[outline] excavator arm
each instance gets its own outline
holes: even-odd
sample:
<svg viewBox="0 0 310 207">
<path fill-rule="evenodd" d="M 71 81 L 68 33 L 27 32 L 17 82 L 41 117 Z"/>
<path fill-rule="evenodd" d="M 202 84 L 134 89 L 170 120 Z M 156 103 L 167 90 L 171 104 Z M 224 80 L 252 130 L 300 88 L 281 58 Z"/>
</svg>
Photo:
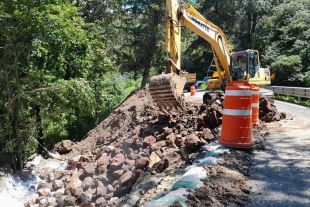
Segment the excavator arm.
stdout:
<svg viewBox="0 0 310 207">
<path fill-rule="evenodd" d="M 167 55 L 167 59 L 165 60 L 166 70 L 164 74 L 154 76 L 150 78 L 150 92 L 153 99 L 160 107 L 171 107 L 182 106 L 184 105 L 183 101 L 184 99 L 182 94 L 186 80 L 185 78 L 180 76 L 181 70 L 181 29 L 182 25 L 186 27 L 204 39 L 209 42 L 214 52 L 214 59 L 219 76 L 219 80 L 222 81 L 230 78 L 230 73 L 229 69 L 230 61 L 230 56 L 231 50 L 229 46 L 225 35 L 220 28 L 219 28 L 211 22 L 206 19 L 190 5 L 183 2 L 179 3 L 179 0 L 166 0 L 166 38 L 165 47 Z M 224 69 L 226 78 L 221 75 L 220 65 Z"/>
</svg>

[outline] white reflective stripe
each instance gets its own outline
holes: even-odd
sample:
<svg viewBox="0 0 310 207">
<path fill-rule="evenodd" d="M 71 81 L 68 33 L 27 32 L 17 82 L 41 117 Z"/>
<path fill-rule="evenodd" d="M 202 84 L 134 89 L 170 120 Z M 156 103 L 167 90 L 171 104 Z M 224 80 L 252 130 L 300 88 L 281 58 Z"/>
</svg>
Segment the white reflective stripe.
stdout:
<svg viewBox="0 0 310 207">
<path fill-rule="evenodd" d="M 238 110 L 228 109 L 224 109 L 223 112 L 224 115 L 239 116 L 248 116 L 252 115 L 252 110 Z"/>
<path fill-rule="evenodd" d="M 259 108 L 259 103 L 252 103 L 252 107 Z"/>
<path fill-rule="evenodd" d="M 253 91 L 252 89 L 252 95 L 258 95 L 259 93 L 259 91 Z"/>
<path fill-rule="evenodd" d="M 225 92 L 225 96 L 251 96 L 252 92 L 251 90 L 226 90 Z"/>
</svg>

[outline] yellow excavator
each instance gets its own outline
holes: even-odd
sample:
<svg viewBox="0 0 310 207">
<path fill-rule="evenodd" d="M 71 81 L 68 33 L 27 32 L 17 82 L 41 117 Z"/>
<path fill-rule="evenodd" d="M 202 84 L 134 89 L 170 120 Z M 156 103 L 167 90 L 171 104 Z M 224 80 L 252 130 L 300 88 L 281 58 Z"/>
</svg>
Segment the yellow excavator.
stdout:
<svg viewBox="0 0 310 207">
<path fill-rule="evenodd" d="M 217 75 L 213 78 L 208 80 L 208 89 L 218 89 L 225 90 L 226 85 L 230 82 L 236 80 L 243 80 L 247 81 L 251 84 L 256 84 L 260 86 L 271 84 L 270 77 L 270 72 L 268 68 L 260 68 L 258 51 L 254 50 L 248 50 L 237 52 L 232 52 L 225 35 L 222 30 L 204 17 L 190 5 L 182 1 L 174 0 L 166 0 L 166 42 L 165 46 L 167 54 L 166 65 L 166 69 L 165 73 L 150 78 L 149 87 L 151 95 L 155 103 L 160 107 L 184 107 L 183 89 L 186 82 L 186 78 L 181 76 L 182 71 L 180 66 L 181 60 L 181 26 L 185 26 L 210 43 L 213 53 L 213 58 L 215 63 Z"/>
</svg>

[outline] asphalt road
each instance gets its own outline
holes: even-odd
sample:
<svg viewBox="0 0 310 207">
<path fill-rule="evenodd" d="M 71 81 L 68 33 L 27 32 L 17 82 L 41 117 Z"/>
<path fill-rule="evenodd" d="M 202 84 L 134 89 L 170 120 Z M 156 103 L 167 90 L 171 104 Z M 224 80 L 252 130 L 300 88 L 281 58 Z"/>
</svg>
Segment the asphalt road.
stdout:
<svg viewBox="0 0 310 207">
<path fill-rule="evenodd" d="M 252 188 L 251 201 L 245 206 L 250 207 L 309 207 L 310 205 L 310 109 L 308 108 L 284 102 L 276 101 L 275 104 L 279 112 L 283 111 L 292 114 L 294 120 L 282 120 L 278 122 L 268 123 L 269 133 L 266 137 L 265 145 L 267 150 L 255 152 L 253 167 L 249 179 L 249 183 Z"/>
</svg>

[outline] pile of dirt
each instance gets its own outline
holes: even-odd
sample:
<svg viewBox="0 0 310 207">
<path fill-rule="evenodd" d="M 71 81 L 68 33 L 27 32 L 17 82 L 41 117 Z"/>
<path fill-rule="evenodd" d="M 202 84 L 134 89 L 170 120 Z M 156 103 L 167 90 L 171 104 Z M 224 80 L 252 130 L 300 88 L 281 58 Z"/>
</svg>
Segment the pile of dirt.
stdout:
<svg viewBox="0 0 310 207">
<path fill-rule="evenodd" d="M 46 181 L 38 186 L 36 194 L 27 199 L 24 206 L 30 206 L 36 203 L 42 206 L 115 206 L 121 201 L 126 204 L 125 195 L 131 193 L 132 189 L 139 189 L 141 183 L 156 175 L 165 176 L 191 163 L 192 155 L 198 152 L 201 146 L 216 141 L 219 137 L 221 128 L 224 93 L 218 92 L 204 95 L 204 104 L 200 105 L 188 103 L 184 110 L 170 109 L 169 112 L 159 109 L 153 102 L 147 89 L 136 91 L 131 95 L 101 123 L 87 134 L 81 142 L 74 143 L 68 140 L 56 144 L 54 150 L 59 153 L 56 158 L 68 161 L 66 170 L 55 171 L 51 168 L 44 168 L 40 174 L 40 178 Z M 197 199 L 204 204 L 210 203 L 225 205 L 229 196 L 233 197 L 233 203 L 242 203 L 250 190 L 245 186 L 246 181 L 245 172 L 249 171 L 251 164 L 251 151 L 235 151 L 228 155 L 223 154 L 223 161 L 220 166 L 209 166 L 205 168 L 210 175 L 205 183 L 205 189 L 199 189 L 189 200 L 189 205 Z M 252 150 L 264 149 L 262 128 L 265 128 L 262 121 L 259 125 L 254 126 L 253 135 L 254 146 Z M 26 163 L 25 168 L 29 170 L 34 166 Z M 153 183 L 149 189 L 156 188 L 157 183 Z M 142 192 L 147 193 L 144 188 Z M 206 192 L 209 196 L 204 195 Z"/>
</svg>

